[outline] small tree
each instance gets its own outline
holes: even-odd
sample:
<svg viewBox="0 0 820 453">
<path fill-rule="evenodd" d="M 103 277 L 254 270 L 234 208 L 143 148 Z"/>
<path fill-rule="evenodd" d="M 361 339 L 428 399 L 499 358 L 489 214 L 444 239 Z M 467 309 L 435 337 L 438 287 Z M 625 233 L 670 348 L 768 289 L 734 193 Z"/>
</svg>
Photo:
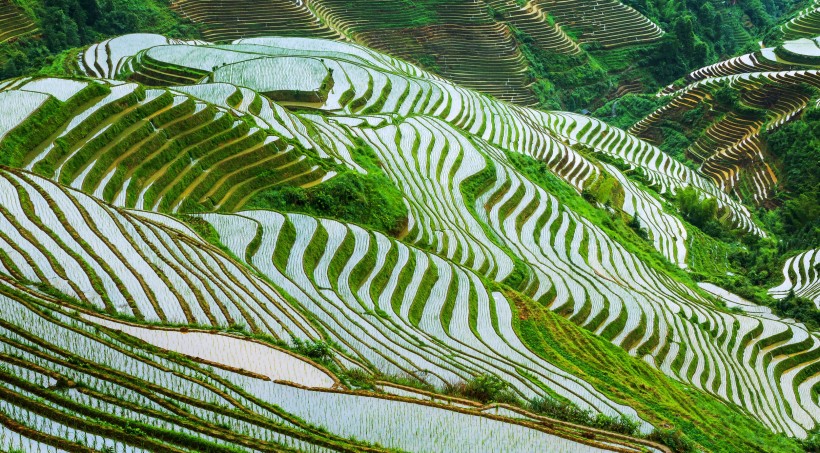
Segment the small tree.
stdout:
<svg viewBox="0 0 820 453">
<path fill-rule="evenodd" d="M 637 213 L 632 218 L 628 224 L 628 226 L 634 230 L 638 235 L 640 237 L 645 240 L 649 238 L 647 230 L 643 228 Z"/>
</svg>

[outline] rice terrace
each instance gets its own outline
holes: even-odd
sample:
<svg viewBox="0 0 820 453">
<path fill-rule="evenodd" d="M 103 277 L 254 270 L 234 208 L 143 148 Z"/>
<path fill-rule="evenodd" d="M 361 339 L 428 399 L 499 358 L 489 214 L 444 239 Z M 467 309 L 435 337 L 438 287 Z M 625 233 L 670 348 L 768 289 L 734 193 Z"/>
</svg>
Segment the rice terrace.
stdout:
<svg viewBox="0 0 820 453">
<path fill-rule="evenodd" d="M 0 453 L 278 452 L 548 452 L 573 453 L 820 452 L 820 0 L 0 0 Z"/>
</svg>

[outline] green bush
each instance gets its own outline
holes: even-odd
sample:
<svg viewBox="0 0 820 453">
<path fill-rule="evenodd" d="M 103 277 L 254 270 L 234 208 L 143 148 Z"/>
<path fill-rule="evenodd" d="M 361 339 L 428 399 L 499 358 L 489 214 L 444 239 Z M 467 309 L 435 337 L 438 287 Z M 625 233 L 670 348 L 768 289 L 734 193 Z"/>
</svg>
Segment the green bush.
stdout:
<svg viewBox="0 0 820 453">
<path fill-rule="evenodd" d="M 646 437 L 649 439 L 667 446 L 675 453 L 689 453 L 697 451 L 694 445 L 680 430 L 674 429 L 656 429 Z"/>
<path fill-rule="evenodd" d="M 687 221 L 696 226 L 702 226 L 708 221 L 714 218 L 717 212 L 717 204 L 715 199 L 709 198 L 701 200 L 698 191 L 691 187 L 687 187 L 677 192 L 677 203 L 681 213 Z"/>
<path fill-rule="evenodd" d="M 180 38 L 198 38 L 201 34 L 197 26 L 176 14 L 169 6 L 168 1 L 136 0 L 27 0 L 18 2 L 34 17 L 39 29 L 37 39 L 24 39 L 0 44 L 0 80 L 41 71 L 65 56 L 59 53 L 68 49 L 80 47 L 112 36 L 130 33 L 157 33 Z"/>
<path fill-rule="evenodd" d="M 529 409 L 533 412 L 552 418 L 578 424 L 588 424 L 590 420 L 590 413 L 581 409 L 575 405 L 566 401 L 562 401 L 549 397 L 540 397 L 532 399 L 529 403 Z"/>
<path fill-rule="evenodd" d="M 632 217 L 628 224 L 628 226 L 634 230 L 638 236 L 645 240 L 649 240 L 649 235 L 647 229 L 643 228 L 638 215 Z"/>
<path fill-rule="evenodd" d="M 592 115 L 618 128 L 627 129 L 651 113 L 663 104 L 660 99 L 652 95 L 645 95 L 628 94 L 609 102 L 594 111 Z"/>
<path fill-rule="evenodd" d="M 817 427 L 809 433 L 806 439 L 802 440 L 800 443 L 804 450 L 808 453 L 820 453 L 820 427 Z"/>
<path fill-rule="evenodd" d="M 502 403 L 516 403 L 518 399 L 505 381 L 493 375 L 479 375 L 466 382 L 450 384 L 445 388 L 445 393 L 455 396 L 467 398 L 479 401 L 483 403 L 497 402 Z"/>
<path fill-rule="evenodd" d="M 322 341 L 301 340 L 294 337 L 292 340 L 294 345 L 294 349 L 297 353 L 318 361 L 326 361 L 332 359 L 332 349 L 326 342 Z"/>
</svg>

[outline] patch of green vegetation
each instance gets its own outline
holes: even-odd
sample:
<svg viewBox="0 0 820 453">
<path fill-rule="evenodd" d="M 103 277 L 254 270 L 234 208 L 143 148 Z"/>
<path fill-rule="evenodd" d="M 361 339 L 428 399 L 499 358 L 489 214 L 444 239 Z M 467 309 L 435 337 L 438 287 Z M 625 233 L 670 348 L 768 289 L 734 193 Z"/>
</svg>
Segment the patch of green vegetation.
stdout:
<svg viewBox="0 0 820 453">
<path fill-rule="evenodd" d="M 627 94 L 614 100 L 608 102 L 593 112 L 593 116 L 604 121 L 613 126 L 623 129 L 627 129 L 651 113 L 659 107 L 664 104 L 664 100 L 653 95 L 645 95 Z"/>
<path fill-rule="evenodd" d="M 754 49 L 757 41 L 772 30 L 779 19 L 792 11 L 799 1 L 795 0 L 742 0 L 734 2 L 724 2 L 716 0 L 688 0 L 680 1 L 652 0 L 623 0 L 625 4 L 631 6 L 660 25 L 667 33 L 654 55 L 645 63 L 645 67 L 659 80 L 667 83 L 695 68 Z"/>
<path fill-rule="evenodd" d="M 782 268 L 786 258 L 820 245 L 820 175 L 816 170 L 820 155 L 820 109 L 810 107 L 798 120 L 792 121 L 771 132 L 764 133 L 769 152 L 776 157 L 781 167 L 778 190 L 774 196 L 772 209 L 758 208 L 756 215 L 769 235 L 766 239 L 749 234 L 741 235 L 731 231 L 717 222 L 716 207 L 710 200 L 699 200 L 685 189 L 677 195 L 677 202 L 684 218 L 708 236 L 698 236 L 699 245 L 689 248 L 701 255 L 710 255 L 724 264 L 714 266 L 708 256 L 695 260 L 692 267 L 699 279 L 709 280 L 747 299 L 770 307 L 779 315 L 799 320 L 812 329 L 820 328 L 820 312 L 811 301 L 791 296 L 779 301 L 769 295 L 767 289 L 782 282 Z M 722 104 L 732 108 L 735 97 L 724 93 Z"/>
<path fill-rule="evenodd" d="M 323 341 L 302 340 L 295 337 L 292 340 L 294 345 L 292 348 L 294 352 L 304 356 L 318 361 L 322 363 L 330 362 L 332 358 L 332 349 L 329 344 Z"/>
<path fill-rule="evenodd" d="M 780 203 L 779 207 L 760 216 L 763 222 L 781 241 L 780 252 L 800 251 L 816 247 L 820 242 L 820 173 L 817 166 L 820 161 L 820 109 L 813 107 L 806 110 L 799 121 L 792 121 L 771 132 L 764 134 L 769 151 L 781 162 L 780 189 L 774 198 Z"/>
<path fill-rule="evenodd" d="M 815 429 L 811 431 L 805 440 L 801 441 L 801 444 L 805 451 L 811 453 L 816 453 L 820 452 L 820 427 L 816 427 Z"/>
<path fill-rule="evenodd" d="M 244 208 L 248 209 L 267 209 L 288 212 L 299 212 L 321 217 L 325 217 L 360 225 L 395 236 L 400 236 L 407 227 L 408 212 L 401 192 L 379 167 L 379 163 L 373 150 L 362 141 L 358 141 L 356 148 L 351 152 L 355 161 L 368 171 L 368 175 L 339 167 L 339 173 L 327 181 L 309 188 L 289 186 L 277 186 L 261 191 L 252 197 Z"/>
<path fill-rule="evenodd" d="M 715 237 L 720 237 L 727 230 L 720 223 L 718 219 L 718 207 L 717 200 L 711 197 L 701 198 L 699 191 L 689 186 L 678 191 L 675 195 L 675 199 L 679 212 L 686 221 L 702 230 L 705 233 Z"/>
<path fill-rule="evenodd" d="M 516 39 L 523 54 L 527 61 L 533 82 L 532 88 L 539 100 L 539 108 L 550 110 L 564 110 L 579 111 L 586 108 L 592 108 L 596 100 L 600 100 L 612 87 L 605 69 L 596 61 L 585 54 L 575 55 L 566 55 L 541 49 L 530 36 L 519 30 L 513 29 Z"/>
<path fill-rule="evenodd" d="M 532 88 L 538 98 L 540 108 L 577 111 L 588 110 L 596 112 L 596 116 L 620 127 L 626 127 L 635 123 L 656 99 L 647 96 L 644 102 L 638 102 L 629 94 L 618 98 L 624 101 L 623 112 L 612 114 L 612 105 L 605 105 L 621 93 L 616 88 L 625 84 L 638 86 L 643 93 L 653 93 L 693 70 L 735 55 L 755 50 L 761 37 L 772 29 L 779 18 L 790 12 L 797 1 L 745 0 L 737 2 L 708 1 L 624 0 L 625 4 L 631 6 L 658 24 L 666 33 L 658 42 L 605 50 L 594 43 L 581 45 L 583 51 L 580 55 L 568 56 L 540 49 L 531 37 L 513 27 L 515 38 L 528 63 L 533 83 Z M 564 27 L 569 35 L 574 33 Z"/>
</svg>

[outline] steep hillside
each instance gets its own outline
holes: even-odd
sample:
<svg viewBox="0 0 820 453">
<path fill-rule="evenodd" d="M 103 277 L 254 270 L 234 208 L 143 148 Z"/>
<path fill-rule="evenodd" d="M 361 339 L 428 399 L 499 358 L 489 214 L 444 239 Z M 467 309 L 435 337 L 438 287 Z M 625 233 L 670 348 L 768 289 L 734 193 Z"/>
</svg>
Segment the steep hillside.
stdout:
<svg viewBox="0 0 820 453">
<path fill-rule="evenodd" d="M 630 128 L 631 132 L 660 143 L 668 143 L 667 150 L 691 142 L 683 156 L 699 165 L 699 170 L 718 184 L 724 191 L 733 193 L 742 199 L 755 204 L 765 204 L 774 194 L 777 182 L 774 160 L 761 140 L 761 135 L 782 125 L 800 113 L 808 106 L 820 84 L 820 77 L 815 69 L 820 62 L 820 48 L 814 41 L 802 39 L 737 57 L 691 72 L 685 79 L 687 85 L 667 87 L 661 94 L 671 96 L 670 101 Z M 687 129 L 679 128 L 682 123 Z"/>
<path fill-rule="evenodd" d="M 454 409 L 446 396 L 432 401 L 423 394 L 383 384 L 378 393 L 345 390 L 331 371 L 273 345 L 241 335 L 182 329 L 168 329 L 124 323 L 93 312 L 123 313 L 132 319 L 160 321 L 192 326 L 230 326 L 235 332 L 252 331 L 268 341 L 286 338 L 289 343 L 320 338 L 321 334 L 299 310 L 268 283 L 237 266 L 225 253 L 204 242 L 184 224 L 160 214 L 115 209 L 83 194 L 19 171 L 3 171 L 2 221 L 26 226 L 15 230 L 4 226 L 2 287 L 3 369 L 0 375 L 4 421 L 3 447 L 39 451 L 47 444 L 67 449 L 137 448 L 167 451 L 280 451 L 284 446 L 300 450 L 383 451 L 383 447 L 363 445 L 362 440 L 400 449 L 462 451 L 464 438 L 481 445 L 490 442 L 508 451 L 558 445 L 569 451 L 604 451 L 616 445 L 630 452 L 647 443 L 605 432 L 606 446 L 583 429 L 553 420 L 543 426 L 538 415 L 466 402 Z M 406 416 L 416 429 L 440 433 L 423 439 L 400 429 Z M 343 355 L 335 356 L 331 366 L 358 367 Z"/>
<path fill-rule="evenodd" d="M 697 285 L 685 270 L 701 255 L 702 235 L 672 203 L 685 198 L 712 200 L 719 225 L 758 242 L 768 237 L 751 212 L 713 181 L 635 136 L 586 115 L 521 107 L 460 86 L 408 62 L 359 45 L 300 37 L 242 38 L 225 45 L 142 34 L 112 38 L 90 46 L 63 63 L 74 78 L 24 77 L 0 82 L 0 101 L 9 106 L 0 118 L 0 194 L 0 291 L 8 300 L 1 339 L 6 364 L 27 369 L 22 378 L 0 373 L 12 446 L 81 442 L 94 448 L 137 446 L 140 432 L 152 441 L 143 449 L 245 451 L 253 449 L 362 450 L 530 451 L 556 447 L 568 451 L 664 451 L 668 448 L 633 436 L 647 436 L 680 451 L 795 451 L 797 445 L 785 436 L 804 437 L 820 422 L 820 338 L 811 327 L 754 306 L 723 290 Z M 284 369 L 223 352 L 237 349 L 270 356 L 270 364 L 288 362 Z M 68 430 L 58 420 L 67 409 L 82 430 Z M 354 30 L 358 22 L 339 16 L 332 23 Z M 100 371 L 110 349 L 124 355 Z M 788 281 L 803 288 L 807 270 Z M 213 338 L 210 347 L 193 344 L 192 338 Z M 203 337 L 195 329 L 234 333 Z M 64 393 L 84 395 L 70 406 Z"/>
<path fill-rule="evenodd" d="M 408 2 L 401 0 L 389 0 L 376 3 L 324 0 L 305 2 L 278 0 L 262 6 L 255 2 L 247 2 L 246 7 L 239 8 L 247 17 L 235 16 L 233 4 L 196 1 L 179 1 L 171 4 L 182 16 L 204 24 L 204 37 L 211 40 L 231 40 L 271 34 L 290 36 L 339 36 L 398 57 L 417 62 L 457 83 L 481 90 L 496 97 L 526 105 L 536 103 L 536 98 L 528 86 L 532 83 L 527 60 L 522 52 L 519 33 L 526 34 L 532 45 L 541 50 L 569 55 L 580 54 L 579 43 L 592 42 L 608 47 L 656 41 L 664 32 L 634 10 L 616 1 L 587 3 L 538 1 L 525 3 L 508 0 L 476 1 L 432 1 Z M 578 40 L 571 38 L 567 32 L 571 29 L 581 33 Z M 270 14 L 274 9 L 288 11 L 289 15 Z M 633 39 L 635 29 L 644 30 L 637 40 Z M 307 33 L 299 32 L 301 28 L 309 29 Z"/>
<path fill-rule="evenodd" d="M 664 0 L 596 1 L 443 0 L 359 2 L 328 0 L 213 1 L 199 0 L 112 0 L 108 1 L 54 0 L 8 0 L 20 3 L 42 31 L 40 39 L 20 43 L 0 44 L 0 77 L 7 78 L 42 70 L 50 75 L 65 74 L 65 56 L 55 54 L 125 33 L 151 32 L 179 38 L 224 42 L 267 35 L 328 38 L 357 43 L 415 63 L 458 84 L 521 105 L 574 111 L 595 110 L 620 95 L 651 92 L 694 69 L 752 48 L 782 17 L 797 13 L 792 1 L 694 2 L 669 2 Z"/>
</svg>

